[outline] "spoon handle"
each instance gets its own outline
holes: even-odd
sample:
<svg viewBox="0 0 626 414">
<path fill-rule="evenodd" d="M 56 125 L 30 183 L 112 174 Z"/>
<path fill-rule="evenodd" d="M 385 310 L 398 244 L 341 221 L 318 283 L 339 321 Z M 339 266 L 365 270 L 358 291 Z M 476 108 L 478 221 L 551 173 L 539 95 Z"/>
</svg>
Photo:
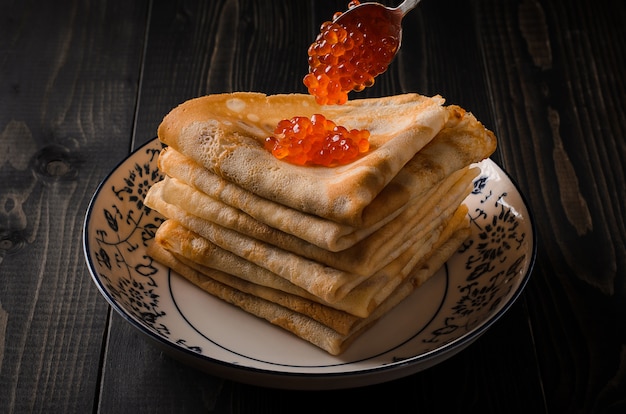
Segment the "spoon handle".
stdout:
<svg viewBox="0 0 626 414">
<path fill-rule="evenodd" d="M 416 7 L 417 5 L 421 0 L 404 0 L 396 9 L 402 16 L 406 15 L 409 11 Z"/>
</svg>

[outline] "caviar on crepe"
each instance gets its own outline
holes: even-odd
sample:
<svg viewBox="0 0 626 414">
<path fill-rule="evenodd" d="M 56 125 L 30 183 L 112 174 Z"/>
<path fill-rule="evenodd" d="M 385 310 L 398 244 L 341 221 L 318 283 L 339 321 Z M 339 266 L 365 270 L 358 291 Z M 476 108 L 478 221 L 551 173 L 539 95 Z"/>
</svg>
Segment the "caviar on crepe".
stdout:
<svg viewBox="0 0 626 414">
<path fill-rule="evenodd" d="M 311 164 L 331 167 L 349 163 L 356 159 L 360 154 L 369 151 L 369 132 L 365 130 L 349 130 L 345 127 L 336 125 L 333 121 L 326 119 L 322 114 L 315 114 L 310 118 L 301 116 L 286 120 L 280 121 L 274 131 L 274 135 L 265 139 L 265 148 L 271 152 L 275 157 L 297 165 Z"/>
<path fill-rule="evenodd" d="M 353 90 L 358 92 L 373 85 L 375 77 L 386 71 L 399 46 L 400 40 L 394 33 L 388 17 L 376 7 L 367 15 L 365 19 L 348 15 L 338 23 L 337 19 L 341 16 L 341 12 L 335 13 L 332 21 L 324 22 L 315 41 L 308 50 L 309 73 L 305 76 L 303 81 L 310 94 L 314 96 L 319 104 L 344 104 L 348 99 L 348 93 Z M 348 5 L 349 9 L 360 5 L 359 1 L 353 0 Z"/>
</svg>

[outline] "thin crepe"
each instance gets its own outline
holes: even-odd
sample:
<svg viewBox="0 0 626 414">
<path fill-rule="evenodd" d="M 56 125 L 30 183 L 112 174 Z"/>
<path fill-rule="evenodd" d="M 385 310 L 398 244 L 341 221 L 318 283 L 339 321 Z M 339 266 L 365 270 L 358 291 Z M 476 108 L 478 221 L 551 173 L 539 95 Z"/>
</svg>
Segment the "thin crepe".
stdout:
<svg viewBox="0 0 626 414">
<path fill-rule="evenodd" d="M 452 255 L 469 235 L 470 229 L 462 228 L 457 232 L 421 266 L 416 267 L 405 281 L 396 288 L 393 292 L 369 317 L 361 319 L 351 327 L 349 334 L 341 334 L 316 320 L 305 315 L 270 301 L 221 283 L 186 265 L 175 257 L 172 253 L 156 244 L 149 245 L 149 254 L 205 291 L 214 296 L 234 305 L 251 314 L 264 319 L 286 330 L 333 355 L 338 355 L 344 352 L 351 343 L 369 327 L 392 309 L 409 295 L 419 286 L 431 277 Z"/>
<path fill-rule="evenodd" d="M 420 151 L 407 163 L 373 201 L 362 209 L 359 225 L 348 225 L 319 217 L 264 198 L 221 177 L 200 165 L 192 158 L 184 155 L 172 148 L 166 148 L 161 154 L 159 160 L 159 169 L 166 174 L 187 183 L 215 199 L 243 211 L 268 225 L 294 235 L 327 250 L 335 251 L 342 250 L 351 246 L 400 214 L 412 199 L 423 194 L 453 172 L 488 157 L 495 149 L 496 143 L 495 137 L 472 115 L 457 106 L 445 107 L 447 114 L 447 120 L 444 128 Z M 316 167 L 305 167 L 311 169 Z"/>
<path fill-rule="evenodd" d="M 443 105 L 443 99 L 438 96 L 430 98 L 415 94 L 408 94 L 382 98 L 354 100 L 340 106 L 318 106 L 312 96 L 296 94 L 267 96 L 259 93 L 235 93 L 205 96 L 187 101 L 175 108 L 165 117 L 158 130 L 158 136 L 161 141 L 194 160 L 217 175 L 265 198 L 295 209 L 349 225 L 360 226 L 363 222 L 362 212 L 410 159 L 442 129 L 449 115 Z M 263 147 L 263 140 L 271 134 L 280 120 L 300 116 L 310 116 L 318 112 L 337 123 L 351 129 L 367 129 L 370 133 L 370 151 L 350 164 L 330 168 L 293 165 L 277 159 Z M 392 192 L 387 197 L 388 204 L 380 205 L 384 216 L 406 202 L 406 194 Z M 391 200 L 396 196 L 401 198 L 397 201 Z"/>
<path fill-rule="evenodd" d="M 332 252 L 268 225 L 235 208 L 216 200 L 176 179 L 168 177 L 153 186 L 145 200 L 146 205 L 166 215 L 170 214 L 161 205 L 161 201 L 173 205 L 190 214 L 213 223 L 308 258 L 342 270 L 361 275 L 370 275 L 403 252 L 411 242 L 411 236 L 421 230 L 421 226 L 436 225 L 440 214 L 452 205 L 455 209 L 470 191 L 472 179 L 480 172 L 478 168 L 457 170 L 421 197 L 417 198 L 397 217 L 350 248 L 337 252 Z M 284 211 L 283 218 L 285 222 L 293 220 L 294 210 L 289 209 Z M 177 212 L 176 217 L 182 222 L 181 212 Z M 327 228 L 332 228 L 332 223 L 328 223 Z"/>
<path fill-rule="evenodd" d="M 163 184 L 156 184 L 145 199 L 145 204 L 169 218 L 174 218 L 200 234 L 214 244 L 240 257 L 246 262 L 252 262 L 286 279 L 328 303 L 334 303 L 340 300 L 355 287 L 400 256 L 417 242 L 423 233 L 429 231 L 440 224 L 455 211 L 469 191 L 471 183 L 466 177 L 473 177 L 474 171 L 468 171 L 441 200 L 441 204 L 435 204 L 428 209 L 424 209 L 425 215 L 416 214 L 415 217 L 399 218 L 399 226 L 390 223 L 352 248 L 341 252 L 327 252 L 300 241 L 301 250 L 296 252 L 296 238 L 290 237 L 292 245 L 281 239 L 277 235 L 266 242 L 200 218 L 164 201 L 160 195 Z M 349 266 L 345 271 L 345 262 L 360 265 L 365 264 L 364 272 L 357 274 Z M 313 259 L 306 257 L 305 252 L 311 253 L 313 249 L 320 256 Z M 282 249 L 280 244 L 287 244 L 290 250 Z M 395 236 L 394 232 L 398 233 L 400 237 Z"/>
<path fill-rule="evenodd" d="M 344 298 L 331 304 L 260 266 L 245 260 L 215 245 L 208 240 L 188 229 L 175 220 L 167 220 L 156 233 L 155 243 L 172 252 L 204 268 L 225 272 L 256 285 L 278 291 L 307 300 L 313 301 L 362 318 L 369 316 L 372 312 L 408 274 L 419 263 L 424 262 L 457 230 L 467 226 L 467 207 L 463 205 L 457 208 L 456 212 L 431 231 L 423 232 L 415 243 L 398 258 L 350 291 Z"/>
</svg>

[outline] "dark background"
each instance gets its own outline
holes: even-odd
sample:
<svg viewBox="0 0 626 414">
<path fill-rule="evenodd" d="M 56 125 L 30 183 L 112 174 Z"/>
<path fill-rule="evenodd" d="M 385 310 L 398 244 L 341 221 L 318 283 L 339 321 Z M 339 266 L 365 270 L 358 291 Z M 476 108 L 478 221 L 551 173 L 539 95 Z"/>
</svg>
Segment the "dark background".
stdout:
<svg viewBox="0 0 626 414">
<path fill-rule="evenodd" d="M 162 354 L 109 307 L 92 282 L 84 262 L 81 241 L 82 224 L 89 200 L 101 180 L 133 149 L 154 137 L 160 120 L 172 107 L 192 97 L 216 92 L 255 91 L 270 93 L 306 92 L 301 80 L 307 70 L 306 53 L 322 22 L 347 6 L 347 1 L 269 1 L 249 0 L 173 1 L 0 1 L 0 412 L 196 413 L 389 412 L 576 413 L 626 413 L 626 178 L 626 87 L 626 1 L 603 0 L 425 0 L 405 18 L 402 50 L 386 73 L 377 78 L 375 86 L 356 97 L 414 92 L 440 95 L 470 111 L 499 137 L 499 147 L 493 158 L 516 179 L 532 208 L 538 235 L 538 254 L 533 275 L 522 297 L 502 319 L 472 346 L 441 364 L 409 377 L 376 386 L 337 391 L 315 392 L 273 390 L 227 381 L 194 370 Z"/>
</svg>

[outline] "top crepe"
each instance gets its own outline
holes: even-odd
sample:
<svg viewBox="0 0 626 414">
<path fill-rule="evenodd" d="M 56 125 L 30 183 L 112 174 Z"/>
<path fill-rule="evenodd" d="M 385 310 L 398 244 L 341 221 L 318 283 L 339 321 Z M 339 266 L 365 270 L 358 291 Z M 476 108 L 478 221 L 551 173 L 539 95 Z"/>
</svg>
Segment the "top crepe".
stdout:
<svg viewBox="0 0 626 414">
<path fill-rule="evenodd" d="M 341 106 L 319 106 L 310 95 L 293 94 L 268 96 L 264 94 L 243 92 L 205 96 L 190 100 L 173 109 L 163 120 L 158 132 L 161 141 L 186 155 L 216 174 L 260 196 L 301 211 L 353 226 L 361 226 L 363 210 L 397 174 L 414 155 L 430 142 L 446 123 L 449 113 L 443 105 L 444 101 L 440 96 L 427 97 L 416 94 L 407 94 L 383 98 L 352 100 Z M 277 159 L 263 147 L 263 140 L 272 133 L 279 121 L 297 116 L 310 116 L 318 113 L 349 129 L 367 129 L 370 133 L 370 151 L 350 164 L 331 168 L 293 165 Z M 397 200 L 402 204 L 407 200 Z"/>
</svg>

